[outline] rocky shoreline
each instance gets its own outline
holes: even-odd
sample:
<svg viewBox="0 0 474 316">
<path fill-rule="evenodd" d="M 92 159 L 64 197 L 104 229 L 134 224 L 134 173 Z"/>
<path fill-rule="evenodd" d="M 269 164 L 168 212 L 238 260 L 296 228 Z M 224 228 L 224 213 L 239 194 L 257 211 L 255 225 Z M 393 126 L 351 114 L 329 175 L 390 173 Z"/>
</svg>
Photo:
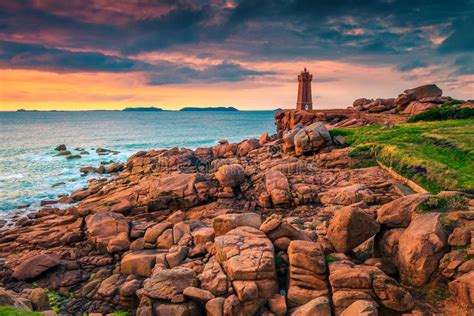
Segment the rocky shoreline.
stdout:
<svg viewBox="0 0 474 316">
<path fill-rule="evenodd" d="M 366 113 L 356 109 L 329 112 L 282 111 L 275 114 L 276 135 L 263 134 L 259 139 L 249 139 L 237 144 L 221 141 L 213 148 L 155 150 L 135 153 L 113 178 L 92 180 L 87 188 L 73 193 L 62 202 L 74 203 L 64 210 L 47 204 L 32 216 L 18 219 L 14 228 L 0 228 L 0 305 L 10 305 L 18 309 L 46 311 L 48 315 L 94 313 L 105 314 L 124 309 L 140 316 L 157 315 L 421 315 L 444 314 L 469 315 L 474 305 L 474 201 L 457 192 L 442 192 L 437 195 L 413 193 L 377 166 L 365 167 L 364 162 L 350 156 L 342 137 L 330 135 L 327 127 L 360 125 L 369 122 L 398 122 L 404 118 L 390 113 Z M 56 307 L 48 299 L 52 292 L 60 298 Z"/>
</svg>

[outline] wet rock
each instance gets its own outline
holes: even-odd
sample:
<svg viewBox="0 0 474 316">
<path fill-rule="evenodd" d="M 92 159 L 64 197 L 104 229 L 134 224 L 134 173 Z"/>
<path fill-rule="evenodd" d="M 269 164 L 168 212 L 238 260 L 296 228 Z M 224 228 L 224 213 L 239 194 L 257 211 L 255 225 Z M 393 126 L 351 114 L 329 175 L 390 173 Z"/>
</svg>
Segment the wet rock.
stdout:
<svg viewBox="0 0 474 316">
<path fill-rule="evenodd" d="M 69 160 L 73 159 L 77 159 L 82 158 L 81 155 L 75 154 L 76 155 L 68 154 L 70 155 L 65 155 L 65 158 Z"/>
<path fill-rule="evenodd" d="M 397 261 L 399 265 L 400 273 L 402 281 L 408 284 L 416 286 L 420 286 L 429 281 L 430 277 L 437 269 L 439 261 L 446 251 L 446 236 L 440 222 L 440 213 L 427 213 L 420 215 L 413 219 L 407 229 L 401 235 L 399 240 L 398 249 Z"/>
<path fill-rule="evenodd" d="M 45 272 L 59 265 L 60 261 L 59 257 L 57 255 L 47 254 L 39 254 L 31 257 L 21 262 L 18 266 L 14 268 L 12 276 L 18 280 L 28 280 L 33 279 Z"/>
<path fill-rule="evenodd" d="M 60 151 L 56 154 L 53 156 L 63 156 L 72 155 L 72 153 L 68 150 L 62 150 Z"/>
<path fill-rule="evenodd" d="M 67 148 L 65 144 L 60 144 L 62 145 L 58 145 L 55 149 L 57 151 L 63 151 L 67 150 Z"/>
<path fill-rule="evenodd" d="M 328 229 L 327 237 L 328 237 L 331 243 L 338 252 L 342 252 L 344 253 L 349 251 L 369 238 L 375 235 L 379 230 L 379 225 L 373 218 L 357 207 L 349 206 L 337 211 L 333 218 L 331 220 Z"/>
</svg>

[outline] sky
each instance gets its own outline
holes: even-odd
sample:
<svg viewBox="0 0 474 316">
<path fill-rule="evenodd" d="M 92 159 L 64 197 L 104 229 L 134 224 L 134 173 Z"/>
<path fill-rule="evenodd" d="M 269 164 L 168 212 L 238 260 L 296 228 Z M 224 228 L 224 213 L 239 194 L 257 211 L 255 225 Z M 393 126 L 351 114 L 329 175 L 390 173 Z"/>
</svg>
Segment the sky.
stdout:
<svg viewBox="0 0 474 316">
<path fill-rule="evenodd" d="M 353 100 L 360 97 L 377 98 L 394 98 L 406 89 L 429 83 L 436 83 L 446 95 L 461 99 L 474 99 L 474 0 L 288 0 L 282 1 L 258 0 L 185 0 L 181 1 L 155 0 L 72 0 L 64 1 L 42 0 L 0 0 L 0 110 L 32 109 L 43 110 L 57 109 L 64 110 L 118 109 L 139 106 L 154 106 L 172 110 L 187 106 L 233 106 L 243 110 L 257 110 L 295 107 L 297 90 L 297 75 L 305 66 L 313 75 L 313 108 L 343 108 L 351 105 Z"/>
</svg>

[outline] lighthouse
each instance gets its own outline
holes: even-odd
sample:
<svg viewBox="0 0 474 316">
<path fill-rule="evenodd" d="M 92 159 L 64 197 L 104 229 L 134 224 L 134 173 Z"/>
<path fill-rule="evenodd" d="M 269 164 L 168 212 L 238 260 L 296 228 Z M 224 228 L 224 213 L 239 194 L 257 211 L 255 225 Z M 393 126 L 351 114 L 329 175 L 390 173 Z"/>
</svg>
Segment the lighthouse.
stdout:
<svg viewBox="0 0 474 316">
<path fill-rule="evenodd" d="M 308 72 L 306 68 L 298 75 L 298 84 L 299 82 L 298 89 L 297 106 L 297 110 L 301 110 L 312 111 L 312 96 L 311 87 L 312 75 Z"/>
</svg>

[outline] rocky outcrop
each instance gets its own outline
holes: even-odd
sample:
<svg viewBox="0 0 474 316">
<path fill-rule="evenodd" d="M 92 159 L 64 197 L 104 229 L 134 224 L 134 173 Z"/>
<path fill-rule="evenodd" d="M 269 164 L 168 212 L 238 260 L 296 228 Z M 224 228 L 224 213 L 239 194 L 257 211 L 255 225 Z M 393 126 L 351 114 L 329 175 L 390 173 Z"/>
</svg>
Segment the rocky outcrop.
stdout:
<svg viewBox="0 0 474 316">
<path fill-rule="evenodd" d="M 239 309 L 242 314 L 252 314 L 256 312 L 260 306 L 265 304 L 269 298 L 278 291 L 278 287 L 276 279 L 275 259 L 273 245 L 266 235 L 258 229 L 246 226 L 242 226 L 234 229 L 222 236 L 216 237 L 215 244 L 216 257 L 218 261 L 223 267 L 230 280 L 238 298 Z"/>
<path fill-rule="evenodd" d="M 23 261 L 13 270 L 12 277 L 21 281 L 33 279 L 52 268 L 56 267 L 60 263 L 60 259 L 57 255 L 45 254 L 39 254 L 31 257 Z"/>
<path fill-rule="evenodd" d="M 438 88 L 435 84 L 429 84 L 406 90 L 395 99 L 375 99 L 377 100 L 361 98 L 353 101 L 353 108 L 359 111 L 366 111 L 370 113 L 392 113 L 400 112 L 403 114 L 414 115 L 430 109 L 439 107 L 446 102 L 452 100 L 450 97 L 442 97 L 442 90 Z"/>
<path fill-rule="evenodd" d="M 299 240 L 295 240 L 290 243 L 288 248 L 289 266 L 289 280 L 288 301 L 289 307 L 294 307 L 304 305 L 316 298 L 321 297 L 327 297 L 328 293 L 328 288 L 326 278 L 326 269 L 323 250 L 320 244 L 314 242 Z"/>
<path fill-rule="evenodd" d="M 409 292 L 398 284 L 394 279 L 389 277 L 376 267 L 357 265 L 347 261 L 329 263 L 330 274 L 329 279 L 332 290 L 332 301 L 336 309 L 336 314 L 341 313 L 357 301 L 363 300 L 376 306 L 380 304 L 393 311 L 402 312 L 411 310 L 414 306 L 414 302 L 413 298 Z"/>
<path fill-rule="evenodd" d="M 331 243 L 337 251 L 342 253 L 350 251 L 352 249 L 376 234 L 379 230 L 379 225 L 373 218 L 357 207 L 350 206 L 337 211 L 336 213 L 330 222 L 327 235 Z"/>
<path fill-rule="evenodd" d="M 0 284 L 13 290 L 5 294 L 0 289 L 0 301 L 35 310 L 48 309 L 44 288 L 58 293 L 61 314 L 111 313 L 117 310 L 127 310 L 138 315 L 253 315 L 337 315 L 389 313 L 445 313 L 464 312 L 472 306 L 473 233 L 471 210 L 467 207 L 452 212 L 432 213 L 419 206 L 428 197 L 436 199 L 449 193 L 437 196 L 413 194 L 400 189 L 400 184 L 377 166 L 362 168 L 355 167 L 359 161 L 349 155 L 351 148 L 333 149 L 343 141 L 327 135 L 321 123 L 340 126 L 354 119 L 355 124 L 371 122 L 368 117 L 382 117 L 386 115 L 350 110 L 299 113 L 285 110 L 280 122 L 287 133 L 284 138 L 263 134 L 259 141 L 253 139 L 235 144 L 223 141 L 212 148 L 155 150 L 135 153 L 113 177 L 90 180 L 89 186 L 61 199 L 61 206 L 45 201 L 37 213 L 15 218 L 16 227 L 0 228 Z M 431 290 L 431 281 L 435 284 L 448 284 L 452 298 L 462 303 L 438 302 L 419 296 L 414 301 L 409 291 Z M 366 101 L 357 102 L 361 106 L 371 103 Z"/>
<path fill-rule="evenodd" d="M 415 217 L 407 228 L 400 236 L 398 244 L 397 262 L 399 263 L 401 278 L 404 282 L 411 285 L 420 286 L 429 281 L 431 276 L 437 269 L 439 261 L 446 250 L 446 235 L 441 225 L 439 213 L 426 213 Z"/>
</svg>

